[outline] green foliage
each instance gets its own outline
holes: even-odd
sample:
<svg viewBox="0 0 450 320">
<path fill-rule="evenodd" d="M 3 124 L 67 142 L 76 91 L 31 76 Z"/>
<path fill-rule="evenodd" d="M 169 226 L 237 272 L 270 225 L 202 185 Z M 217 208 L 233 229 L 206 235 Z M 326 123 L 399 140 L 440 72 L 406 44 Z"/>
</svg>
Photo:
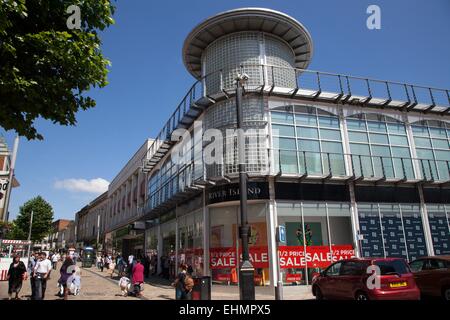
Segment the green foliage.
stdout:
<svg viewBox="0 0 450 320">
<path fill-rule="evenodd" d="M 29 139 L 43 139 L 34 126 L 34 121 L 40 117 L 62 125 L 76 125 L 76 111 L 95 107 L 95 100 L 83 94 L 92 87 L 104 87 L 107 83 L 107 67 L 110 63 L 102 54 L 100 49 L 101 41 L 97 33 L 115 22 L 112 18 L 114 7 L 109 0 L 0 0 L 0 126 L 7 130 L 13 130 Z M 81 13 L 81 30 L 67 28 L 67 20 L 71 14 L 65 12 L 70 5 L 78 5 Z"/>
<path fill-rule="evenodd" d="M 21 239 L 27 239 L 29 230 L 31 213 L 33 210 L 33 218 L 31 236 L 31 240 L 36 241 L 40 241 L 49 234 L 52 228 L 53 214 L 52 206 L 40 196 L 38 196 L 30 200 L 20 207 L 20 211 L 14 223 L 16 227 L 14 231 L 14 238 L 21 237 Z"/>
</svg>

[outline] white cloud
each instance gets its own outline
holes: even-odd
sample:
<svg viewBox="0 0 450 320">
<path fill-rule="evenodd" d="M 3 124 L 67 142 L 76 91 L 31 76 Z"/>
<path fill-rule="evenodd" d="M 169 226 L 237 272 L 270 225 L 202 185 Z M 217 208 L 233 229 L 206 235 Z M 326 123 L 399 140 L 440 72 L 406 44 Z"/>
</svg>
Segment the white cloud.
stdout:
<svg viewBox="0 0 450 320">
<path fill-rule="evenodd" d="M 99 194 L 107 191 L 109 185 L 108 181 L 102 178 L 97 178 L 89 180 L 83 179 L 75 179 L 71 178 L 73 179 L 68 179 L 58 180 L 54 183 L 54 187 L 58 189 L 62 189 L 67 190 L 71 192 L 83 192 L 88 193 Z"/>
</svg>

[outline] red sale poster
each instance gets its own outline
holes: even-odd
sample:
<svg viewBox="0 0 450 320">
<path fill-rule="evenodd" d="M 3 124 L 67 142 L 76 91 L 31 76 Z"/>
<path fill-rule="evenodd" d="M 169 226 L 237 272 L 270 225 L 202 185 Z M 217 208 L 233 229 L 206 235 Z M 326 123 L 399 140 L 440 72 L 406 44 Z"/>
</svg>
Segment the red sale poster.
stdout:
<svg viewBox="0 0 450 320">
<path fill-rule="evenodd" d="M 279 246 L 279 252 L 280 268 L 303 268 L 307 266 L 310 268 L 324 268 L 336 261 L 344 259 L 349 259 L 354 257 L 354 250 L 352 245 L 337 245 L 333 246 L 307 246 L 306 249 L 302 246 Z M 210 265 L 211 269 L 233 268 L 237 266 L 236 248 L 231 247 L 210 248 Z M 263 246 L 257 247 L 258 246 L 250 247 L 250 260 L 255 268 L 269 268 L 269 257 L 267 247 Z M 242 258 L 240 251 L 240 259 Z"/>
</svg>

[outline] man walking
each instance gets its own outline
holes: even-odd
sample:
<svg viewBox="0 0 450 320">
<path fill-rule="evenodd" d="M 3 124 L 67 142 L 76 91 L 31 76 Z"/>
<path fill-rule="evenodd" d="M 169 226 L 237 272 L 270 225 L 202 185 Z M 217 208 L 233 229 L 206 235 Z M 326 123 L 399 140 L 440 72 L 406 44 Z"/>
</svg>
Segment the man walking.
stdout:
<svg viewBox="0 0 450 320">
<path fill-rule="evenodd" d="M 35 300 L 36 295 L 35 294 L 35 279 L 33 275 L 34 273 L 34 269 L 39 258 L 39 255 L 36 251 L 35 253 L 31 255 L 29 260 L 28 263 L 28 267 L 27 269 L 30 281 L 31 291 L 31 295 L 30 299 L 33 300 Z"/>
<path fill-rule="evenodd" d="M 52 262 L 52 269 L 55 269 L 56 271 L 57 263 L 59 261 L 59 257 L 60 258 L 58 253 L 54 253 L 51 258 Z"/>
<path fill-rule="evenodd" d="M 51 261 L 46 258 L 46 253 L 44 252 L 40 254 L 40 258 L 37 262 L 35 266 L 33 275 L 35 278 L 36 291 L 35 292 L 36 296 L 35 300 L 44 300 L 47 282 L 48 277 L 52 269 Z"/>
</svg>

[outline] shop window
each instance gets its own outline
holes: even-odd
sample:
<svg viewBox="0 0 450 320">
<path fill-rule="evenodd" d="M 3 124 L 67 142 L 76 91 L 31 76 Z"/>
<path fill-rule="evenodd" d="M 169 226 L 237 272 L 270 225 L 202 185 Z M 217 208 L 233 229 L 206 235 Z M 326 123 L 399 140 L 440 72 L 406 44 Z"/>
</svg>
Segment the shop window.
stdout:
<svg viewBox="0 0 450 320">
<path fill-rule="evenodd" d="M 344 258 L 350 258 L 354 256 L 352 230 L 351 225 L 349 205 L 342 203 L 295 203 L 279 202 L 277 205 L 278 225 L 284 225 L 286 229 L 286 245 L 279 248 L 280 261 L 283 277 L 283 281 L 286 285 L 293 284 L 309 284 L 315 274 L 320 272 L 334 262 Z"/>
</svg>

